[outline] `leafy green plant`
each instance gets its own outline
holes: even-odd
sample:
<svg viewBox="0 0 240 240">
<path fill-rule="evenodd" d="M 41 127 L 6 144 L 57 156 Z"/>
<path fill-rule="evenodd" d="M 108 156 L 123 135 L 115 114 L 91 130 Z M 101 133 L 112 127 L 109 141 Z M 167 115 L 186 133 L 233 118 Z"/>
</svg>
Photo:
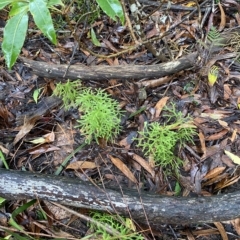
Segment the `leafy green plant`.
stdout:
<svg viewBox="0 0 240 240">
<path fill-rule="evenodd" d="M 4 29 L 2 48 L 8 68 L 10 68 L 14 65 L 22 47 L 25 40 L 28 24 L 29 15 L 27 14 L 30 12 L 37 26 L 50 41 L 55 44 L 57 43 L 55 30 L 54 29 L 51 16 L 49 9 L 55 5 L 63 5 L 61 0 L 32 0 L 26 1 L 22 0 L 3 0 L 0 4 L 0 9 L 2 9 L 8 5 L 9 5 L 11 9 L 9 13 L 10 18 L 7 23 Z"/>
<path fill-rule="evenodd" d="M 8 6 L 11 8 L 9 14 L 10 18 L 7 23 L 4 29 L 2 47 L 6 63 L 9 69 L 14 65 L 19 55 L 25 40 L 28 26 L 29 12 L 30 12 L 33 18 L 36 25 L 42 32 L 53 44 L 57 43 L 56 33 L 53 24 L 52 18 L 49 9 L 58 10 L 53 6 L 58 5 L 63 5 L 62 0 L 1 0 L 0 5 L 0 10 Z M 118 0 L 96 0 L 98 4 L 105 13 L 114 20 L 120 19 L 121 23 L 124 24 L 124 15 L 123 10 L 121 4 Z"/>
<path fill-rule="evenodd" d="M 101 237 L 101 239 L 108 240 L 112 239 L 135 240 L 143 240 L 144 238 L 143 236 L 138 233 L 134 232 L 134 229 L 131 227 L 127 218 L 124 218 L 118 215 L 112 215 L 104 213 L 94 212 L 92 214 L 92 218 L 97 221 L 113 229 L 119 233 L 119 236 L 114 236 L 112 235 L 103 228 L 100 227 L 93 223 L 90 223 L 90 229 L 94 231 L 96 235 Z"/>
<path fill-rule="evenodd" d="M 114 100 L 106 93 L 102 90 L 98 89 L 94 91 L 90 89 L 85 88 L 78 96 L 76 100 L 76 105 L 79 106 L 79 109 L 82 114 L 81 118 L 78 121 L 79 125 L 77 126 L 81 129 L 81 133 L 86 137 L 87 142 L 91 142 L 94 138 L 98 143 L 98 139 L 101 138 L 105 139 L 107 141 L 111 140 L 118 135 L 120 131 L 121 113 L 118 103 Z"/>
<path fill-rule="evenodd" d="M 89 143 L 94 139 L 98 142 L 99 138 L 103 138 L 107 141 L 112 140 L 120 131 L 121 111 L 118 105 L 118 102 L 112 99 L 104 90 L 98 89 L 94 91 L 88 88 L 81 87 L 79 80 L 71 82 L 69 81 L 65 84 L 59 83 L 56 87 L 53 94 L 63 99 L 64 106 L 67 110 L 71 107 L 78 107 L 82 117 L 78 121 L 78 126 L 81 132 L 86 138 L 86 142 Z"/>
<path fill-rule="evenodd" d="M 123 26 L 125 20 L 124 13 L 120 2 L 118 1 L 120 0 L 107 0 L 109 1 L 103 0 L 96 0 L 101 9 L 110 17 L 114 20 L 117 21 L 117 17 L 119 18 Z"/>
<path fill-rule="evenodd" d="M 67 111 L 68 110 L 72 107 L 76 107 L 76 99 L 80 93 L 81 89 L 81 82 L 80 80 L 70 81 L 68 80 L 65 84 L 59 83 L 56 86 L 53 93 L 54 95 L 60 97 L 63 101 L 64 107 Z"/>
<path fill-rule="evenodd" d="M 174 154 L 175 147 L 178 143 L 181 147 L 187 142 L 193 142 L 193 137 L 195 133 L 194 127 L 191 123 L 191 118 L 189 117 L 184 118 L 181 112 L 176 111 L 175 106 L 172 104 L 172 108 L 166 107 L 165 108 L 167 111 L 164 116 L 167 119 L 165 124 L 161 125 L 157 122 L 150 123 L 148 126 L 145 122 L 145 130 L 139 133 L 140 137 L 136 139 L 138 141 L 137 146 L 141 148 L 145 155 L 149 156 L 153 156 L 156 163 L 164 168 L 170 167 L 176 170 L 182 163 L 179 157 Z"/>
<path fill-rule="evenodd" d="M 212 28 L 211 26 L 211 28 L 207 35 L 207 39 L 209 40 L 211 44 L 215 46 L 218 46 L 225 45 L 220 42 L 224 39 L 221 36 L 220 32 L 213 26 Z"/>
</svg>

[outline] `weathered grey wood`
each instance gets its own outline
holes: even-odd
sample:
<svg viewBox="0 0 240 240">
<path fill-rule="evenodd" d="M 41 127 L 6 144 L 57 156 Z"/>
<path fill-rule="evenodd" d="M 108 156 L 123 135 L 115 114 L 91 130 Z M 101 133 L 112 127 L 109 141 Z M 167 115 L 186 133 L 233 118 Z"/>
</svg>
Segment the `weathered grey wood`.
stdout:
<svg viewBox="0 0 240 240">
<path fill-rule="evenodd" d="M 12 171 L 0 169 L 0 196 L 9 199 L 27 199 L 38 198 L 61 203 L 65 205 L 97 210 L 108 211 L 128 216 L 130 211 L 132 217 L 138 222 L 142 224 L 147 224 L 145 213 L 151 226 L 154 227 L 162 223 L 177 224 L 184 224 L 220 221 L 234 219 L 240 217 L 240 192 L 238 192 L 210 197 L 197 197 L 193 198 L 173 197 L 167 197 L 143 192 L 139 195 L 138 191 L 130 190 L 123 190 L 124 195 L 121 194 L 121 191 L 109 189 L 104 190 L 89 183 L 76 179 L 71 179 L 59 176 L 36 174 L 28 172 Z"/>
<path fill-rule="evenodd" d="M 95 66 L 75 65 L 71 65 L 68 69 L 68 65 L 61 64 L 61 65 L 47 63 L 45 62 L 36 61 L 21 57 L 20 58 L 24 63 L 27 67 L 31 68 L 36 75 L 49 78 L 63 79 L 64 74 L 66 79 L 96 80 L 107 80 L 112 79 L 127 80 L 136 79 L 134 80 L 157 78 L 176 73 L 182 70 L 187 69 L 194 66 L 196 62 L 197 53 L 193 53 L 178 60 L 165 63 L 158 64 L 152 65 L 120 65 L 116 66 L 100 65 Z M 66 69 L 68 70 L 65 76 Z"/>
</svg>

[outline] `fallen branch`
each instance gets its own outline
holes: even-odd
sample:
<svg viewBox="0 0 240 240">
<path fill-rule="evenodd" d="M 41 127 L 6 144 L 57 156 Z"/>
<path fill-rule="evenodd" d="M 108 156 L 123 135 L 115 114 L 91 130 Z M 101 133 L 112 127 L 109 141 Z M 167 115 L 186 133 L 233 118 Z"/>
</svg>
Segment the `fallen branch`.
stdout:
<svg viewBox="0 0 240 240">
<path fill-rule="evenodd" d="M 178 60 L 165 63 L 158 64 L 152 65 L 120 65 L 116 66 L 100 65 L 93 66 L 77 65 L 71 65 L 68 69 L 68 65 L 60 64 L 62 65 L 53 64 L 31 60 L 23 57 L 19 57 L 27 67 L 32 68 L 34 73 L 39 76 L 43 77 L 59 79 L 63 79 L 63 75 L 65 79 L 98 80 L 107 80 L 111 79 L 128 80 L 134 79 L 136 80 L 157 78 L 173 74 L 178 72 L 182 70 L 190 68 L 194 66 L 196 62 L 197 53 L 193 53 Z"/>
<path fill-rule="evenodd" d="M 178 72 L 184 70 L 191 68 L 195 66 L 196 62 L 197 53 L 192 53 L 178 60 L 154 65 L 123 65 L 113 66 L 103 65 L 95 66 L 75 65 L 71 65 L 68 69 L 68 65 L 63 65 L 51 64 L 32 60 L 22 57 L 20 58 L 24 63 L 27 67 L 32 68 L 34 73 L 39 76 L 50 78 L 61 79 L 69 79 L 76 80 L 74 79 L 89 80 L 107 80 L 111 79 L 128 80 L 135 79 L 135 80 L 159 78 L 164 76 L 168 76 Z M 234 53 L 229 53 L 217 55 L 210 59 L 208 63 L 212 63 L 213 64 L 217 61 L 223 59 L 234 58 L 240 54 L 237 52 L 232 52 Z M 218 50 L 213 49 L 211 53 L 214 53 Z"/>
<path fill-rule="evenodd" d="M 84 182 L 78 179 L 67 178 L 60 176 L 36 174 L 28 172 L 12 171 L 0 169 L 0 196 L 9 199 L 30 199 L 37 198 L 60 203 L 66 205 L 96 210 L 106 211 L 123 215 L 129 217 L 129 212 L 134 220 L 142 224 L 147 224 L 146 215 L 151 227 L 157 227 L 160 223 L 179 224 L 185 224 L 223 221 L 233 219 L 240 217 L 240 192 L 226 194 L 209 197 L 197 197 L 193 198 L 179 197 L 166 197 L 142 191 L 140 195 L 137 191 L 123 189 L 123 195 L 120 191 L 109 189 L 104 190 L 91 184 L 88 182 Z"/>
</svg>

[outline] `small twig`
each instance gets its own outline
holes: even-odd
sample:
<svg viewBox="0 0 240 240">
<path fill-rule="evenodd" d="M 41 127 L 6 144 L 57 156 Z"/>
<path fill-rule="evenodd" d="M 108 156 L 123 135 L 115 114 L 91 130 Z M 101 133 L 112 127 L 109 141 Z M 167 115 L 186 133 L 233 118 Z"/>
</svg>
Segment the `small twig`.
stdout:
<svg viewBox="0 0 240 240">
<path fill-rule="evenodd" d="M 139 42 L 136 37 L 134 33 L 130 19 L 127 13 L 125 5 L 124 0 L 121 0 L 121 3 L 124 13 L 127 25 L 130 32 L 130 34 L 136 45 L 137 44 L 139 43 Z"/>
</svg>

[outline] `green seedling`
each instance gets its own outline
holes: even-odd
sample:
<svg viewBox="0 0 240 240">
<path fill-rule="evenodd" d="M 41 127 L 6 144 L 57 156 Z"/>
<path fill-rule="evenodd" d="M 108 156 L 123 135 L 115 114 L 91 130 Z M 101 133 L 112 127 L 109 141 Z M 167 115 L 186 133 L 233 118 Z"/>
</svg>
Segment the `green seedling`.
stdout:
<svg viewBox="0 0 240 240">
<path fill-rule="evenodd" d="M 81 87 L 81 84 L 79 80 L 71 82 L 69 81 L 65 84 L 57 84 L 53 94 L 63 99 L 64 107 L 67 109 L 74 107 L 78 108 L 81 115 L 80 119 L 78 121 L 78 126 L 81 132 L 86 138 L 86 142 L 90 143 L 94 138 L 97 142 L 101 137 L 107 141 L 111 141 L 119 134 L 120 130 L 121 114 L 122 114 L 117 101 L 113 100 L 104 90 L 98 89 L 94 91 L 88 88 Z"/>
<path fill-rule="evenodd" d="M 112 99 L 107 93 L 100 89 L 94 91 L 90 89 L 85 88 L 78 96 L 76 100 L 76 105 L 79 106 L 79 110 L 81 114 L 81 118 L 78 121 L 80 130 L 82 134 L 86 137 L 86 140 L 89 144 L 94 138 L 98 143 L 98 139 L 101 138 L 105 139 L 107 141 L 111 141 L 119 134 L 121 127 L 120 128 L 121 116 L 121 111 L 119 107 L 118 102 Z"/>
<path fill-rule="evenodd" d="M 33 93 L 33 98 L 36 104 L 38 102 L 39 96 L 41 92 L 41 90 L 44 88 L 37 88 L 39 89 L 35 89 Z"/>
<path fill-rule="evenodd" d="M 91 230 L 93 230 L 96 236 L 97 237 L 101 237 L 101 239 L 105 239 L 108 240 L 112 239 L 135 240 L 143 240 L 144 238 L 143 236 L 136 232 L 133 226 L 134 225 L 130 219 L 125 218 L 118 215 L 112 215 L 104 213 L 94 212 L 92 214 L 92 218 L 96 221 L 102 224 L 101 225 L 97 225 L 91 222 L 90 225 Z M 104 225 L 111 229 L 113 234 L 111 235 L 105 228 L 101 227 L 101 226 L 105 226 Z M 131 223 L 130 225 L 129 223 L 129 219 Z"/>
<path fill-rule="evenodd" d="M 65 109 L 68 110 L 72 107 L 76 107 L 76 99 L 80 93 L 81 89 L 81 82 L 80 80 L 70 81 L 68 80 L 65 84 L 59 83 L 57 84 L 55 89 L 54 90 L 53 95 L 60 97 L 62 99 L 64 106 Z"/>
<path fill-rule="evenodd" d="M 181 147 L 187 142 L 193 142 L 193 137 L 196 133 L 190 117 L 184 118 L 181 112 L 176 111 L 174 104 L 171 108 L 165 108 L 167 111 L 164 116 L 167 119 L 165 124 L 161 125 L 157 122 L 150 123 L 148 126 L 146 122 L 145 125 L 144 131 L 140 132 L 139 131 L 140 137 L 136 139 L 138 141 L 137 146 L 140 147 L 146 156 L 152 156 L 156 164 L 166 169 L 170 167 L 176 170 L 181 166 L 182 162 L 179 157 L 176 156 L 174 152 L 178 143 Z"/>
</svg>

